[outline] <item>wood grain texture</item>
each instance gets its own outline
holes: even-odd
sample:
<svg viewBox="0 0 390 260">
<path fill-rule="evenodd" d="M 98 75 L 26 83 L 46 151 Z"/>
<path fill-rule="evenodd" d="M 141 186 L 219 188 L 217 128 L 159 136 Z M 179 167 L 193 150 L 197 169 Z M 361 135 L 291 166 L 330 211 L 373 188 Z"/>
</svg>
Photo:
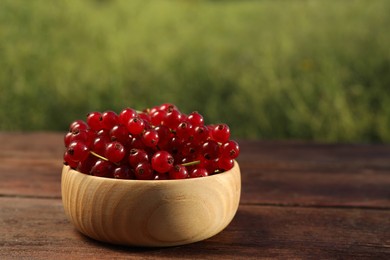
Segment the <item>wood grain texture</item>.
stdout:
<svg viewBox="0 0 390 260">
<path fill-rule="evenodd" d="M 217 235 L 203 241 L 183 246 L 160 248 L 146 248 L 115 246 L 95 241 L 80 234 L 67 220 L 60 199 L 0 198 L 0 258 L 57 259 L 105 259 L 109 258 L 160 259 L 174 258 L 183 259 L 256 259 L 262 258 L 297 259 L 362 259 L 390 259 L 390 232 L 389 211 L 385 210 L 313 208 L 262 206 L 253 206 L 241 205 L 235 217 L 229 226 Z"/>
<path fill-rule="evenodd" d="M 0 259 L 68 259 L 127 258 L 142 259 L 183 258 L 192 259 L 247 259 L 270 258 L 295 259 L 390 259 L 390 144 L 323 144 L 295 141 L 282 142 L 250 141 L 239 141 L 242 151 L 238 160 L 241 169 L 242 189 L 240 205 L 234 219 L 223 231 L 208 239 L 187 245 L 164 248 L 146 248 L 115 246 L 90 239 L 78 232 L 67 219 L 61 201 L 61 177 L 63 146 L 63 133 L 0 133 L 1 148 L 0 154 Z"/>
<path fill-rule="evenodd" d="M 78 230 L 88 236 L 97 240 L 117 244 L 143 246 L 164 246 L 181 245 L 195 242 L 206 239 L 220 232 L 231 222 L 238 208 L 241 191 L 240 169 L 237 162 L 230 171 L 203 178 L 198 178 L 183 180 L 146 181 L 132 180 L 121 180 L 97 177 L 80 173 L 71 169 L 67 166 L 63 166 L 62 179 L 62 197 L 65 213 Z"/>
</svg>

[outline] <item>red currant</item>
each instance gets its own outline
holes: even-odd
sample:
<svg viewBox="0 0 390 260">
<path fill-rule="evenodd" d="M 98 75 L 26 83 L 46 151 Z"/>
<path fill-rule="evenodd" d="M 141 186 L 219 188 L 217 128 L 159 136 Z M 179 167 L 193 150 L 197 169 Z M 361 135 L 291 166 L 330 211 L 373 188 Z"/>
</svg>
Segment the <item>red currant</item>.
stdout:
<svg viewBox="0 0 390 260">
<path fill-rule="evenodd" d="M 150 130 L 146 130 L 142 135 L 142 141 L 145 145 L 149 147 L 153 147 L 157 146 L 157 145 L 159 141 L 159 136 L 157 131 L 153 129 L 148 129 Z"/>
<path fill-rule="evenodd" d="M 188 115 L 188 116 L 187 120 L 194 126 L 200 126 L 204 125 L 204 120 L 203 116 L 196 111 L 195 111 Z"/>
<path fill-rule="evenodd" d="M 160 173 L 164 173 L 169 171 L 173 166 L 174 162 L 174 160 L 171 154 L 165 151 L 157 151 L 153 156 L 151 160 L 151 162 L 153 170 L 154 170 Z"/>
<path fill-rule="evenodd" d="M 90 174 L 95 176 L 104 177 L 109 177 L 109 178 L 113 177 L 113 175 L 114 165 L 110 162 L 105 160 L 99 159 L 98 159 L 94 165 L 91 169 Z"/>
<path fill-rule="evenodd" d="M 172 179 L 184 179 L 188 177 L 188 172 L 185 166 L 179 165 L 174 165 L 169 171 L 169 178 Z"/>
<path fill-rule="evenodd" d="M 126 127 L 122 125 L 116 125 L 109 131 L 110 139 L 113 141 L 117 141 L 122 143 L 125 144 L 130 141 L 130 138 L 129 133 Z"/>
<path fill-rule="evenodd" d="M 97 131 L 101 130 L 102 128 L 102 114 L 99 112 L 92 112 L 87 115 L 87 123 L 92 130 Z"/>
<path fill-rule="evenodd" d="M 113 171 L 113 177 L 117 179 L 133 179 L 132 173 L 130 169 L 127 165 L 123 165 L 116 167 Z"/>
<path fill-rule="evenodd" d="M 125 148 L 123 146 L 120 142 L 114 141 L 115 142 L 111 142 L 106 145 L 105 153 L 105 157 L 110 161 L 115 163 L 119 162 L 123 159 L 126 154 Z"/>
<path fill-rule="evenodd" d="M 125 126 L 127 125 L 128 121 L 132 118 L 137 116 L 138 115 L 136 111 L 134 109 L 130 108 L 126 108 L 122 110 L 119 115 L 119 120 L 118 118 L 119 123 Z"/>
<path fill-rule="evenodd" d="M 237 142 L 233 140 L 230 140 L 222 145 L 221 150 L 221 157 L 225 157 L 228 158 L 233 159 L 237 158 L 240 152 L 240 150 L 239 146 Z"/>
<path fill-rule="evenodd" d="M 129 155 L 128 160 L 131 167 L 135 168 L 139 163 L 143 162 L 147 162 L 149 161 L 149 157 L 147 153 L 144 150 L 140 149 L 133 148 L 132 150 L 131 148 Z"/>
<path fill-rule="evenodd" d="M 204 177 L 208 176 L 208 173 L 206 169 L 204 168 L 194 168 L 194 169 L 190 171 L 189 176 L 191 178 Z"/>
<path fill-rule="evenodd" d="M 84 161 L 80 161 L 77 167 L 77 171 L 87 174 L 89 174 L 91 170 L 91 169 L 98 159 L 97 157 L 91 154 L 89 154 L 89 156 Z"/>
<path fill-rule="evenodd" d="M 89 154 L 89 150 L 88 146 L 84 143 L 80 141 L 73 141 L 68 147 L 67 152 L 70 157 L 73 161 L 77 161 L 77 162 L 85 160 L 88 156 Z"/>
<path fill-rule="evenodd" d="M 220 157 L 222 158 L 218 158 L 218 168 L 225 171 L 232 169 L 234 165 L 234 160 L 226 157 Z"/>
<path fill-rule="evenodd" d="M 73 169 L 76 169 L 79 163 L 78 161 L 74 161 L 72 157 L 68 152 L 69 151 L 65 151 L 63 158 L 64 160 L 64 164 L 67 165 Z"/>
<path fill-rule="evenodd" d="M 202 151 L 201 151 L 204 158 L 209 160 L 218 158 L 220 150 L 219 148 L 219 144 L 215 141 L 213 140 L 209 140 L 202 144 Z"/>
<path fill-rule="evenodd" d="M 138 117 L 133 117 L 135 118 L 131 118 L 128 123 L 127 126 L 128 131 L 133 135 L 138 135 L 142 133 L 145 128 L 145 121 Z"/>
<path fill-rule="evenodd" d="M 113 126 L 117 125 L 119 122 L 118 116 L 115 112 L 111 111 L 107 111 L 102 114 L 102 128 L 107 130 L 109 131 L 111 130 Z"/>
<path fill-rule="evenodd" d="M 153 170 L 151 164 L 148 162 L 142 162 L 138 164 L 135 169 L 135 175 L 136 179 L 143 180 L 150 180 L 154 178 Z"/>
<path fill-rule="evenodd" d="M 182 119 L 182 115 L 177 109 L 171 108 L 173 109 L 169 109 L 167 113 L 163 123 L 167 126 L 172 129 L 176 129 L 177 127 L 180 123 Z"/>
<path fill-rule="evenodd" d="M 211 134 L 214 140 L 221 143 L 224 143 L 228 141 L 230 137 L 230 130 L 227 124 L 219 124 L 215 126 L 214 126 L 211 131 Z"/>
<path fill-rule="evenodd" d="M 72 122 L 69 127 L 69 132 L 71 132 L 79 130 L 86 130 L 90 127 L 82 120 L 77 120 L 73 122 Z"/>
</svg>

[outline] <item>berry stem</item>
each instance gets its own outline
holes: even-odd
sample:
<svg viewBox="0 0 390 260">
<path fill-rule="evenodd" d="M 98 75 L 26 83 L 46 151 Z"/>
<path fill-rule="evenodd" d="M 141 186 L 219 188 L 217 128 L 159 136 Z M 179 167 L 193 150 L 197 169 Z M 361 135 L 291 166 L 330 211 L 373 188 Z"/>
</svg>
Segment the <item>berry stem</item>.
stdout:
<svg viewBox="0 0 390 260">
<path fill-rule="evenodd" d="M 108 159 L 92 151 L 90 151 L 91 154 L 105 161 L 110 161 Z"/>
<path fill-rule="evenodd" d="M 183 166 L 190 166 L 200 164 L 200 160 L 196 160 L 198 161 L 194 161 L 186 163 L 180 164 Z"/>
</svg>

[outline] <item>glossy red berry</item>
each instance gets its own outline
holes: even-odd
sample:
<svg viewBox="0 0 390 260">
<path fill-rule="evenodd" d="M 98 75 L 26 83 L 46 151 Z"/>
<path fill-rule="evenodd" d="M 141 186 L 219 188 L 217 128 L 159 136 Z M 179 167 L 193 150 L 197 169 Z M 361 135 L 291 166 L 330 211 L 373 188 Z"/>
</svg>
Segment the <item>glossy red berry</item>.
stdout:
<svg viewBox="0 0 390 260">
<path fill-rule="evenodd" d="M 109 131 L 111 130 L 113 126 L 117 125 L 119 123 L 119 119 L 117 114 L 115 112 L 111 111 L 105 111 L 102 115 L 102 128 L 105 129 Z"/>
<path fill-rule="evenodd" d="M 172 179 L 184 179 L 188 177 L 188 172 L 185 166 L 181 165 L 174 165 L 169 171 L 169 178 Z"/>
<path fill-rule="evenodd" d="M 87 124 L 89 125 L 90 129 L 95 130 L 93 131 L 98 131 L 102 129 L 102 114 L 99 112 L 92 112 L 87 115 Z"/>
<path fill-rule="evenodd" d="M 99 155 L 103 156 L 105 155 L 106 145 L 110 142 L 110 138 L 108 136 L 104 135 L 100 136 L 97 136 L 94 140 L 93 145 L 92 143 L 92 148 L 91 150 Z"/>
<path fill-rule="evenodd" d="M 195 168 L 191 170 L 189 174 L 189 177 L 192 178 L 204 177 L 208 176 L 208 173 L 206 169 L 204 168 Z"/>
<path fill-rule="evenodd" d="M 151 124 L 155 126 L 158 126 L 162 124 L 165 119 L 167 112 L 163 110 L 155 110 L 150 116 L 151 120 Z"/>
<path fill-rule="evenodd" d="M 234 160 L 226 157 L 220 157 L 222 158 L 218 158 L 218 168 L 221 170 L 226 171 L 232 169 L 234 165 Z"/>
<path fill-rule="evenodd" d="M 225 157 L 227 158 L 234 159 L 238 157 L 240 152 L 240 150 L 239 146 L 237 142 L 233 140 L 230 140 L 222 145 L 221 150 L 221 157 Z"/>
<path fill-rule="evenodd" d="M 218 124 L 213 127 L 211 131 L 211 135 L 214 140 L 220 143 L 224 143 L 228 141 L 230 137 L 230 130 L 227 124 Z"/>
<path fill-rule="evenodd" d="M 197 143 L 202 143 L 209 139 L 210 135 L 208 127 L 204 126 L 197 126 L 194 128 L 193 135 L 193 141 Z"/>
<path fill-rule="evenodd" d="M 63 154 L 64 165 L 67 165 L 73 169 L 76 169 L 79 163 L 78 161 L 74 161 L 72 157 L 68 152 L 69 151 L 65 151 L 64 156 Z"/>
<path fill-rule="evenodd" d="M 207 140 L 209 141 L 204 142 L 202 146 L 202 150 L 201 152 L 203 156 L 205 159 L 210 160 L 218 158 L 220 153 L 220 149 L 219 145 L 216 141 L 212 140 Z"/>
<path fill-rule="evenodd" d="M 174 160 L 171 154 L 165 151 L 157 151 L 153 156 L 151 160 L 152 168 L 156 171 L 160 173 L 170 172 L 168 171 L 173 167 L 174 161 Z"/>
<path fill-rule="evenodd" d="M 138 115 L 136 111 L 134 109 L 130 108 L 125 108 L 120 112 L 118 120 L 120 124 L 126 126 L 130 119 L 137 116 Z"/>
<path fill-rule="evenodd" d="M 187 119 L 194 127 L 199 126 L 205 125 L 204 124 L 204 120 L 203 116 L 196 111 L 195 111 L 191 113 L 190 113 L 187 118 Z"/>
<path fill-rule="evenodd" d="M 84 160 L 79 162 L 78 166 L 77 167 L 77 171 L 87 174 L 90 174 L 91 169 L 94 165 L 98 159 L 97 157 L 91 154 L 89 154 L 89 156 Z"/>
<path fill-rule="evenodd" d="M 113 176 L 114 165 L 111 162 L 99 159 L 98 159 L 94 165 L 91 169 L 90 174 L 96 176 L 103 177 L 107 177 L 112 178 Z"/>
<path fill-rule="evenodd" d="M 147 162 L 149 161 L 149 157 L 145 150 L 134 148 L 132 150 L 131 148 L 128 158 L 128 160 L 131 167 L 135 168 L 139 163 L 143 162 Z"/>
<path fill-rule="evenodd" d="M 113 177 L 117 179 L 132 179 L 135 177 L 131 175 L 133 174 L 132 173 L 130 169 L 127 165 L 122 165 L 115 168 L 114 167 L 113 173 Z"/>
<path fill-rule="evenodd" d="M 129 133 L 126 127 L 122 125 L 116 125 L 110 130 L 109 134 L 111 141 L 117 141 L 122 143 L 125 144 L 131 140 L 129 134 Z"/>
<path fill-rule="evenodd" d="M 191 124 L 187 122 L 183 121 L 185 122 L 181 122 L 177 127 L 175 131 L 176 132 L 176 136 L 181 139 L 185 140 L 189 140 L 191 135 L 193 135 L 193 128 Z"/>
<path fill-rule="evenodd" d="M 105 151 L 105 157 L 110 161 L 115 163 L 119 162 L 123 159 L 126 154 L 125 148 L 123 146 L 120 142 L 115 141 L 113 142 L 107 143 Z"/>
<path fill-rule="evenodd" d="M 166 116 L 164 120 L 163 124 L 167 126 L 171 129 L 176 129 L 177 127 L 180 123 L 182 119 L 182 114 L 176 109 L 168 109 Z"/>
<path fill-rule="evenodd" d="M 157 131 L 153 129 L 148 129 L 150 130 L 146 130 L 142 135 L 142 142 L 148 147 L 153 147 L 157 146 L 157 145 L 159 141 L 159 136 Z"/>
<path fill-rule="evenodd" d="M 79 130 L 86 130 L 90 127 L 82 120 L 77 120 L 73 122 L 72 122 L 69 127 L 69 132 L 71 132 Z"/>
<path fill-rule="evenodd" d="M 89 150 L 88 146 L 84 143 L 80 141 L 74 141 L 68 146 L 67 151 L 68 154 L 73 161 L 77 161 L 77 162 L 85 160 L 88 156 L 89 154 Z"/>
<path fill-rule="evenodd" d="M 128 123 L 127 126 L 128 131 L 133 135 L 138 135 L 142 133 L 145 128 L 145 121 L 138 117 L 133 117 L 135 118 L 131 118 Z"/>
<path fill-rule="evenodd" d="M 151 164 L 148 162 L 142 162 L 138 164 L 135 169 L 135 175 L 136 179 L 143 180 L 150 180 L 154 178 L 153 170 Z"/>
</svg>

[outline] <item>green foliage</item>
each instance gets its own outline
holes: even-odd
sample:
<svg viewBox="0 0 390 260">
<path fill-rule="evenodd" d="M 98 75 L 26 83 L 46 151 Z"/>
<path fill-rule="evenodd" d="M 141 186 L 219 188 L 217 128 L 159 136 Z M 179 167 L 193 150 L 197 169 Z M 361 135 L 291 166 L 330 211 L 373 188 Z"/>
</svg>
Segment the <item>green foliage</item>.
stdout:
<svg viewBox="0 0 390 260">
<path fill-rule="evenodd" d="M 364 142 L 390 142 L 390 35 L 388 31 L 390 24 L 390 1 L 341 0 L 337 1 L 318 0 L 272 1 L 90 1 L 2 0 L 0 6 L 0 130 L 65 130 L 71 121 L 84 117 L 88 111 L 119 110 L 128 106 L 140 109 L 171 101 L 188 113 L 196 109 L 205 115 L 208 122 L 225 122 L 231 125 L 234 137 L 272 139 L 303 139 L 323 141 Z"/>
</svg>

